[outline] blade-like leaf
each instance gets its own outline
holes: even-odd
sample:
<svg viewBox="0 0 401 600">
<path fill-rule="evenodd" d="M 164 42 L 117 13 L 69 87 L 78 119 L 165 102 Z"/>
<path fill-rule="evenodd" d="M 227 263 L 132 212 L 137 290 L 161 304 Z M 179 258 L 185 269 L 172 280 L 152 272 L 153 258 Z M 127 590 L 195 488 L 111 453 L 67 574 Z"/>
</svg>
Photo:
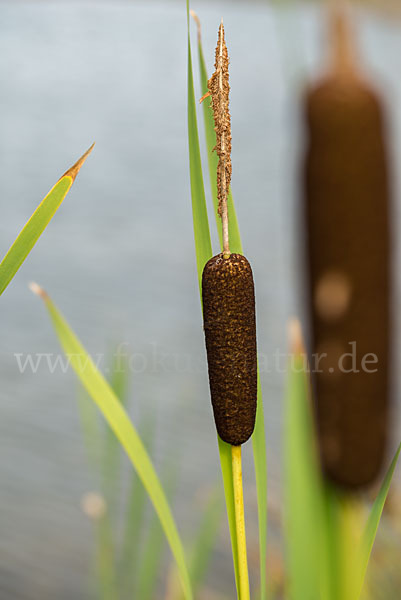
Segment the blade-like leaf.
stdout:
<svg viewBox="0 0 401 600">
<path fill-rule="evenodd" d="M 198 132 L 193 79 L 191 49 L 189 27 L 189 17 L 188 19 L 188 137 L 190 178 L 192 205 L 194 234 L 199 284 L 201 287 L 201 278 L 204 265 L 212 257 L 212 251 L 208 218 L 205 197 Z"/>
<path fill-rule="evenodd" d="M 119 487 L 119 483 L 121 450 L 121 446 L 110 426 L 106 423 L 106 429 L 104 438 L 104 442 L 102 468 L 103 481 L 102 481 L 104 493 L 110 507 L 110 512 L 114 515 L 114 507 Z M 127 358 L 115 351 L 112 358 L 110 369 L 110 385 L 119 400 L 125 407 L 128 384 L 128 369 Z"/>
<path fill-rule="evenodd" d="M 26 258 L 40 236 L 52 218 L 64 199 L 72 185 L 82 165 L 93 148 L 93 144 L 88 150 L 60 179 L 41 202 L 21 231 L 4 258 L 0 265 L 0 295 L 2 294 Z"/>
<path fill-rule="evenodd" d="M 323 530 L 325 538 L 327 555 L 326 566 L 326 596 L 323 596 L 330 600 L 336 600 L 340 598 L 343 586 L 342 567 L 343 559 L 342 555 L 341 532 L 341 508 L 340 501 L 337 490 L 332 486 L 326 482 L 323 489 L 324 497 L 323 505 L 324 523 Z"/>
<path fill-rule="evenodd" d="M 239 562 L 237 540 L 237 535 L 235 519 L 235 506 L 233 480 L 232 459 L 232 455 L 231 446 L 225 442 L 218 436 L 217 436 L 224 491 L 225 497 L 227 515 L 229 527 L 232 551 L 236 586 L 238 591 L 239 573 Z"/>
<path fill-rule="evenodd" d="M 258 515 L 259 537 L 260 584 L 260 600 L 265 600 L 267 593 L 266 571 L 267 551 L 267 469 L 266 446 L 263 401 L 259 373 L 258 374 L 257 408 L 255 426 L 252 440 L 256 485 L 257 495 Z"/>
<path fill-rule="evenodd" d="M 95 537 L 95 552 L 94 579 L 97 595 L 102 600 L 112 600 L 116 598 L 117 588 L 114 541 L 112 533 L 110 508 L 106 500 L 106 508 L 105 513 L 94 519 Z M 102 430 L 100 426 L 98 411 L 95 405 L 85 389 L 80 384 L 78 392 L 78 407 L 82 431 L 87 452 L 88 459 L 96 487 L 99 483 L 99 478 L 102 442 Z"/>
<path fill-rule="evenodd" d="M 220 494 L 216 492 L 212 496 L 209 501 L 203 514 L 199 528 L 196 536 L 191 555 L 190 567 L 191 579 L 195 596 L 196 596 L 200 588 L 212 556 L 213 549 L 215 544 L 221 519 L 222 509 L 222 500 Z"/>
<path fill-rule="evenodd" d="M 391 463 L 381 486 L 380 490 L 371 510 L 362 538 L 360 552 L 360 578 L 359 593 L 356 600 L 360 597 L 366 573 L 369 560 L 384 506 L 388 494 L 392 479 L 401 449 L 401 444 L 400 444 Z"/>
<path fill-rule="evenodd" d="M 213 549 L 216 542 L 220 526 L 223 507 L 222 497 L 219 490 L 215 490 L 208 502 L 202 515 L 201 521 L 198 527 L 191 550 L 190 567 L 191 580 L 195 597 L 200 594 L 202 584 L 212 557 Z M 169 596 L 177 597 L 177 600 L 181 600 L 182 595 L 171 593 Z M 174 570 L 171 574 L 171 587 L 174 587 Z"/>
<path fill-rule="evenodd" d="M 146 504 L 146 491 L 134 470 L 133 470 L 130 485 L 130 489 L 125 518 L 121 558 L 119 568 L 119 579 L 122 598 L 128 598 L 133 597 L 134 584 L 138 574 L 138 569 L 134 567 L 138 564 L 141 547 Z M 155 423 L 153 418 L 141 424 L 141 436 L 151 456 L 154 444 Z"/>
<path fill-rule="evenodd" d="M 252 438 L 258 506 L 259 539 L 260 559 L 260 600 L 266 600 L 266 568 L 267 546 L 267 470 L 266 447 L 263 402 L 259 374 L 258 376 L 258 387 L 257 412 L 254 432 Z M 217 170 L 218 158 L 214 150 L 216 143 L 213 114 L 210 106 L 211 100 L 207 97 L 203 102 L 203 111 L 210 181 L 217 229 L 221 246 L 222 248 L 221 218 L 218 214 L 217 183 Z M 243 250 L 234 203 L 230 189 L 228 197 L 229 235 L 231 251 L 243 254 Z M 202 46 L 199 21 L 197 18 L 198 30 L 198 50 L 201 92 L 203 96 L 208 90 L 207 83 L 208 79 Z"/>
<path fill-rule="evenodd" d="M 89 463 L 95 477 L 96 484 L 98 484 L 99 467 L 100 453 L 102 440 L 100 424 L 98 421 L 98 412 L 90 397 L 88 395 L 85 389 L 79 386 L 77 397 L 77 402 L 80 421 L 83 436 Z"/>
<path fill-rule="evenodd" d="M 62 348 L 70 360 L 71 365 L 77 374 L 86 390 L 98 406 L 128 455 L 140 478 L 158 515 L 177 565 L 186 599 L 192 600 L 192 594 L 189 576 L 183 546 L 173 517 L 162 486 L 147 452 L 137 432 L 123 407 L 106 380 L 98 370 L 90 357 L 61 314 L 45 292 L 34 284 L 31 288 L 43 298 Z"/>
<path fill-rule="evenodd" d="M 357 548 L 359 547 L 361 530 L 361 519 L 363 512 L 363 506 L 359 498 L 335 486 L 326 480 L 324 484 L 324 516 L 325 520 L 323 528 L 326 553 L 325 576 L 325 598 L 332 600 L 356 600 L 356 589 L 358 568 L 357 557 Z M 321 556 L 324 556 L 323 545 L 319 550 Z"/>
<path fill-rule="evenodd" d="M 297 350 L 292 357 L 292 362 L 288 373 L 288 377 L 284 423 L 284 451 L 286 543 L 286 558 L 289 584 L 288 595 L 289 600 L 299 600 L 303 599 L 320 600 L 327 597 L 326 590 L 323 586 L 322 579 L 325 575 L 325 549 L 323 511 L 323 488 L 315 452 L 313 423 L 309 399 L 309 386 L 304 362 L 305 356 Z"/>
<path fill-rule="evenodd" d="M 209 225 L 206 206 L 198 133 L 193 77 L 189 22 L 189 0 L 187 0 L 188 51 L 188 131 L 189 149 L 191 190 L 194 233 L 197 263 L 199 289 L 201 294 L 201 283 L 202 273 L 205 263 L 211 258 L 212 254 Z M 238 560 L 235 518 L 231 453 L 231 447 L 218 437 L 218 442 L 223 481 L 230 534 L 236 582 L 238 582 Z"/>
<path fill-rule="evenodd" d="M 115 568 L 115 552 L 110 517 L 107 512 L 99 519 L 95 522 L 96 534 L 96 547 L 95 566 L 96 570 L 95 574 L 97 587 L 97 595 L 100 600 L 116 600 L 118 593 Z"/>
<path fill-rule="evenodd" d="M 151 600 L 156 597 L 156 592 L 158 580 L 158 573 L 160 573 L 160 568 L 165 548 L 164 545 L 163 532 L 157 519 L 153 517 L 147 529 L 148 533 L 147 539 L 141 553 L 141 556 L 138 567 L 138 574 L 139 572 L 138 583 L 133 598 L 137 598 L 143 600 Z M 164 487 L 167 497 L 171 500 L 176 483 L 176 474 L 168 472 L 163 479 Z"/>
</svg>

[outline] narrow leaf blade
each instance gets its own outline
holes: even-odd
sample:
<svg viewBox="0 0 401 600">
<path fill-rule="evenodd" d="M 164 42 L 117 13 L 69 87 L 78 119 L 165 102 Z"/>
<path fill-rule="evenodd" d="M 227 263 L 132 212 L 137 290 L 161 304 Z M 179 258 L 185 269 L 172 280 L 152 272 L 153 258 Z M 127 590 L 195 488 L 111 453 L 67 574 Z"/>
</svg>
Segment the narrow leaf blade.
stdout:
<svg viewBox="0 0 401 600">
<path fill-rule="evenodd" d="M 89 394 L 96 403 L 121 443 L 138 474 L 149 496 L 158 515 L 177 565 L 186 600 L 192 600 L 192 594 L 189 576 L 183 546 L 169 505 L 157 474 L 146 450 L 137 432 L 124 409 L 108 383 L 96 367 L 92 360 L 59 311 L 47 295 L 37 286 L 35 290 L 43 298 L 62 348 L 70 360 L 71 365 Z"/>
<path fill-rule="evenodd" d="M 104 436 L 102 468 L 103 474 L 103 490 L 109 504 L 111 513 L 114 513 L 114 507 L 119 488 L 121 449 L 119 442 L 114 433 L 107 423 Z M 122 405 L 126 406 L 126 395 L 128 387 L 128 367 L 126 359 L 116 351 L 112 358 L 110 368 L 110 385 Z"/>
<path fill-rule="evenodd" d="M 377 497 L 372 508 L 362 537 L 360 553 L 360 585 L 358 598 L 359 598 L 363 585 L 371 553 L 380 521 L 384 506 L 390 487 L 393 475 L 397 464 L 401 449 L 401 444 L 400 444 L 390 465 L 382 484 Z"/>
<path fill-rule="evenodd" d="M 189 162 L 191 193 L 195 244 L 198 274 L 199 286 L 201 285 L 201 279 L 203 268 L 206 263 L 212 255 L 212 251 L 209 226 L 204 189 L 203 177 L 199 142 L 194 89 L 193 78 L 191 48 L 188 25 L 188 128 Z"/>
<path fill-rule="evenodd" d="M 92 401 L 89 397 L 85 389 L 79 386 L 77 398 L 77 402 L 81 428 L 88 458 L 88 462 L 95 477 L 96 484 L 98 481 L 100 452 L 102 439 L 100 425 L 98 421 L 98 412 Z"/>
<path fill-rule="evenodd" d="M 266 446 L 263 403 L 259 372 L 258 375 L 258 390 L 256 419 L 254 432 L 252 438 L 257 496 L 259 536 L 260 585 L 260 600 L 265 600 L 267 596 L 266 565 L 267 557 L 267 469 Z"/>
<path fill-rule="evenodd" d="M 297 352 L 293 355 L 288 374 L 283 437 L 284 443 L 285 501 L 286 531 L 286 558 L 289 584 L 288 599 L 295 600 L 306 598 L 317 600 L 328 597 L 322 592 L 322 582 L 325 575 L 325 526 L 323 517 L 324 495 L 314 443 L 314 431 L 309 394 L 309 384 L 304 363 L 304 355 Z"/>
<path fill-rule="evenodd" d="M 151 521 L 148 527 L 148 535 L 142 551 L 138 570 L 139 574 L 136 591 L 133 597 L 143 600 L 151 600 L 156 597 L 156 592 L 158 580 L 163 554 L 165 549 L 162 529 L 158 520 L 154 517 Z M 164 476 L 164 488 L 169 499 L 172 498 L 176 483 L 176 474 L 168 469 L 167 475 Z"/>
<path fill-rule="evenodd" d="M 220 494 L 216 492 L 212 496 L 208 503 L 202 518 L 195 540 L 192 551 L 190 566 L 191 579 L 193 587 L 194 593 L 197 596 L 211 560 L 214 545 L 215 545 L 222 514 L 222 503 Z"/>
<path fill-rule="evenodd" d="M 93 148 L 93 144 L 89 149 L 61 178 L 44 198 L 23 228 L 3 259 L 0 265 L 0 295 L 3 293 L 26 258 L 61 204 L 71 187 L 73 182 L 83 163 Z"/>
<path fill-rule="evenodd" d="M 138 562 L 140 554 L 142 538 L 144 526 L 146 503 L 146 491 L 139 478 L 136 472 L 132 471 L 128 501 L 126 511 L 123 536 L 121 558 L 119 566 L 119 579 L 122 598 L 128 598 L 133 597 L 134 589 L 134 585 L 138 576 L 138 572 L 134 567 Z M 153 418 L 149 421 L 143 422 L 140 429 L 143 440 L 148 450 L 149 455 L 152 455 L 152 451 L 154 446 L 155 428 L 155 423 Z"/>
</svg>

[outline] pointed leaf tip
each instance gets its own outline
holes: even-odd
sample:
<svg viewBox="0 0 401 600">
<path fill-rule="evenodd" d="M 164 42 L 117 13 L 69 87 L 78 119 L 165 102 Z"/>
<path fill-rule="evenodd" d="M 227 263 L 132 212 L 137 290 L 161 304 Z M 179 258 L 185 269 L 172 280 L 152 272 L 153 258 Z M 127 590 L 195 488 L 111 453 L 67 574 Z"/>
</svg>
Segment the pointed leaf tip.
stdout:
<svg viewBox="0 0 401 600">
<path fill-rule="evenodd" d="M 301 324 L 298 318 L 294 317 L 291 317 L 288 322 L 288 335 L 290 350 L 295 355 L 303 354 L 305 350 L 304 349 L 302 330 Z"/>
<path fill-rule="evenodd" d="M 82 166 L 91 152 L 92 152 L 95 142 L 90 146 L 90 147 L 78 160 L 75 164 L 66 171 L 60 179 L 61 179 L 66 176 L 72 177 L 72 181 L 74 181 Z"/>
<path fill-rule="evenodd" d="M 201 23 L 199 18 L 197 14 L 194 10 L 191 9 L 190 12 L 191 17 L 193 18 L 195 22 L 197 27 L 197 31 L 198 41 L 200 44 L 201 40 Z"/>
<path fill-rule="evenodd" d="M 35 282 L 30 282 L 28 285 L 29 289 L 35 294 L 42 298 L 45 302 L 49 297 L 46 291 L 40 286 Z"/>
</svg>

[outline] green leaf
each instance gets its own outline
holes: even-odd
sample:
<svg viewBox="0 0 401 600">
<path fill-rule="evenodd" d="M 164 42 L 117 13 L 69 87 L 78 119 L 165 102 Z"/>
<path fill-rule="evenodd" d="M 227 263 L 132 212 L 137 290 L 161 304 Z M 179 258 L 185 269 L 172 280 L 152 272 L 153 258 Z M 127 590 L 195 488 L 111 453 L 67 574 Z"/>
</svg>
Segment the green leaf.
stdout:
<svg viewBox="0 0 401 600">
<path fill-rule="evenodd" d="M 212 256 L 212 250 L 204 189 L 197 121 L 193 77 L 189 21 L 189 0 L 187 0 L 188 51 L 188 131 L 190 175 L 193 221 L 199 289 L 201 295 L 201 281 L 204 265 Z M 218 443 L 228 519 L 232 550 L 236 583 L 238 582 L 238 561 L 234 503 L 233 480 L 231 456 L 231 446 L 222 441 L 218 435 Z"/>
<path fill-rule="evenodd" d="M 110 516 L 106 508 L 106 513 L 95 522 L 96 538 L 96 559 L 95 563 L 96 573 L 96 581 L 99 600 L 114 600 L 118 597 L 118 593 L 115 568 L 115 554 L 113 537 L 112 532 Z"/>
<path fill-rule="evenodd" d="M 223 507 L 222 499 L 220 491 L 216 489 L 210 498 L 203 513 L 191 548 L 190 569 L 191 580 L 193 588 L 194 596 L 198 597 L 210 563 L 212 559 L 213 550 L 216 542 L 220 526 Z M 176 600 L 181 600 L 182 595 L 178 595 Z"/>
<path fill-rule="evenodd" d="M 164 546 L 163 532 L 157 519 L 153 517 L 147 530 L 149 533 L 141 554 L 141 560 L 139 561 L 138 570 L 139 575 L 138 582 L 133 598 L 137 598 L 143 600 L 151 600 L 156 597 L 156 591 L 161 564 L 163 556 Z M 176 484 L 176 473 L 169 473 L 164 478 L 164 487 L 168 498 L 171 498 Z"/>
<path fill-rule="evenodd" d="M 390 465 L 382 484 L 377 497 L 373 505 L 372 509 L 365 527 L 361 542 L 360 555 L 360 581 L 358 598 L 360 597 L 371 553 L 386 499 L 388 494 L 392 479 L 401 449 L 401 444 L 400 444 Z"/>
<path fill-rule="evenodd" d="M 89 463 L 98 484 L 99 464 L 102 438 L 100 424 L 98 421 L 98 411 L 86 391 L 82 386 L 79 386 L 77 397 L 77 402 L 80 421 L 83 436 Z"/>
<path fill-rule="evenodd" d="M 356 600 L 356 589 L 358 568 L 357 557 L 357 550 L 360 538 L 362 509 L 362 504 L 359 498 L 333 485 L 328 481 L 324 482 L 325 519 L 325 534 L 327 558 L 326 565 L 327 597 L 331 600 Z"/>
<path fill-rule="evenodd" d="M 123 407 L 108 383 L 98 370 L 90 357 L 61 314 L 45 292 L 39 286 L 33 285 L 32 289 L 42 297 L 51 318 L 56 333 L 62 347 L 85 389 L 98 406 L 128 455 L 140 478 L 150 498 L 157 513 L 177 564 L 186 600 L 192 600 L 191 586 L 182 543 L 170 508 L 156 472 L 147 452 L 137 432 Z"/>
<path fill-rule="evenodd" d="M 146 497 L 146 491 L 134 470 L 133 470 L 130 485 L 130 489 L 125 518 L 123 540 L 121 558 L 119 566 L 119 579 L 121 586 L 121 598 L 127 598 L 133 597 L 133 588 L 138 572 L 136 566 L 139 559 L 145 517 Z M 141 436 L 151 456 L 154 443 L 155 423 L 153 418 L 141 424 Z"/>
<path fill-rule="evenodd" d="M 267 470 L 266 447 L 264 418 L 263 401 L 259 375 L 258 373 L 258 388 L 257 411 L 254 432 L 252 438 L 258 506 L 259 540 L 260 568 L 260 600 L 266 600 L 266 569 L 267 547 Z M 222 248 L 221 220 L 218 214 L 217 183 L 217 170 L 218 158 L 214 149 L 216 142 L 216 138 L 213 115 L 211 109 L 211 100 L 207 97 L 203 102 L 203 111 L 210 181 L 217 229 L 221 248 Z M 234 203 L 230 189 L 228 197 L 229 235 L 231 251 L 243 254 L 243 250 Z M 202 46 L 199 20 L 198 23 L 198 51 L 201 91 L 202 95 L 208 91 L 207 82 L 208 78 Z M 224 460 L 228 462 L 228 456 Z"/>
<path fill-rule="evenodd" d="M 111 513 L 110 508 L 105 497 L 106 507 L 105 513 L 94 519 L 95 539 L 95 550 L 94 581 L 98 597 L 102 600 L 112 600 L 117 597 L 117 586 L 115 564 L 115 550 L 111 524 Z M 94 482 L 97 487 L 99 478 L 102 442 L 102 428 L 100 427 L 98 411 L 95 405 L 85 389 L 80 384 L 77 401 L 81 425 L 89 463 L 94 477 Z"/>
<path fill-rule="evenodd" d="M 225 442 L 217 435 L 223 484 L 230 535 L 236 586 L 238 591 L 239 573 L 239 564 L 237 540 L 237 535 L 235 517 L 235 506 L 233 480 L 232 459 L 232 454 L 231 445 Z"/>
<path fill-rule="evenodd" d="M 110 507 L 110 512 L 113 513 L 120 482 L 119 481 L 120 470 L 121 448 L 119 442 L 110 426 L 106 422 L 106 429 L 104 437 L 102 467 L 103 483 L 103 491 Z M 116 396 L 124 407 L 126 405 L 128 382 L 128 369 L 127 358 L 116 351 L 113 355 L 110 368 L 110 384 Z"/>
<path fill-rule="evenodd" d="M 258 390 L 256 419 L 254 432 L 252 438 L 257 496 L 259 535 L 260 574 L 260 600 L 265 600 L 267 593 L 266 568 L 267 554 L 267 470 L 266 447 L 264 417 L 263 401 L 259 373 L 258 371 Z"/>
<path fill-rule="evenodd" d="M 212 251 L 208 218 L 205 197 L 199 141 L 193 78 L 191 48 L 189 26 L 189 15 L 188 18 L 188 135 L 190 179 L 194 233 L 199 287 L 201 291 L 201 282 L 202 272 L 205 264 L 212 257 Z M 187 0 L 187 13 L 189 9 Z"/>
<path fill-rule="evenodd" d="M 326 598 L 333 600 L 341 599 L 341 594 L 344 587 L 343 577 L 342 534 L 341 517 L 342 509 L 338 491 L 329 483 L 325 482 L 323 485 L 323 491 L 324 497 L 323 504 L 324 524 L 322 528 L 325 537 L 327 557 L 326 564 Z"/>
<path fill-rule="evenodd" d="M 0 295 L 3 293 L 26 258 L 61 204 L 72 185 L 82 165 L 93 148 L 93 144 L 88 150 L 61 178 L 50 191 L 39 205 L 17 237 L 4 258 L 0 265 Z"/>
<path fill-rule="evenodd" d="M 211 560 L 213 550 L 217 537 L 221 519 L 222 509 L 221 495 L 216 491 L 211 497 L 206 507 L 200 523 L 191 554 L 190 569 L 191 577 L 194 593 L 196 597 L 201 586 Z"/>
<path fill-rule="evenodd" d="M 309 384 L 304 364 L 304 356 L 298 352 L 293 355 L 288 374 L 283 436 L 284 445 L 285 503 L 286 538 L 286 559 L 289 585 L 288 596 L 289 600 L 320 600 L 327 597 L 327 589 L 325 580 L 327 560 L 326 556 L 323 488 L 314 443 L 314 430 L 309 397 Z"/>
</svg>

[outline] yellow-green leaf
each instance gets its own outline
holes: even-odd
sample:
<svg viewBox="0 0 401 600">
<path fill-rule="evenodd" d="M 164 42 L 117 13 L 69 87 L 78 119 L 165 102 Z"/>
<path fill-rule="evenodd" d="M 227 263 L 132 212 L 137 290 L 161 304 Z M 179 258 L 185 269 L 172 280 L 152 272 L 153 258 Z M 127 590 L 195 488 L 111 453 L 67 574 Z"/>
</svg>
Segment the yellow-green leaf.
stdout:
<svg viewBox="0 0 401 600">
<path fill-rule="evenodd" d="M 184 593 L 186 600 L 192 600 L 191 586 L 183 547 L 169 504 L 150 458 L 141 440 L 126 411 L 109 384 L 96 367 L 94 363 L 64 318 L 45 292 L 37 284 L 32 284 L 31 289 L 36 293 L 41 296 L 44 301 L 60 343 L 73 368 L 87 392 L 97 405 L 122 445 L 138 474 L 146 490 L 158 516 L 177 564 Z"/>
<path fill-rule="evenodd" d="M 80 169 L 93 147 L 93 144 L 88 150 L 60 179 L 54 186 L 42 201 L 23 228 L 7 253 L 0 265 L 0 295 L 2 294 L 28 255 L 66 196 Z"/>
<path fill-rule="evenodd" d="M 358 600 L 360 595 L 365 577 L 370 556 L 385 503 L 391 483 L 394 472 L 401 450 L 401 444 L 400 444 L 390 465 L 382 484 L 377 497 L 374 503 L 363 533 L 360 551 L 360 578 L 359 593 L 356 600 Z"/>
</svg>

